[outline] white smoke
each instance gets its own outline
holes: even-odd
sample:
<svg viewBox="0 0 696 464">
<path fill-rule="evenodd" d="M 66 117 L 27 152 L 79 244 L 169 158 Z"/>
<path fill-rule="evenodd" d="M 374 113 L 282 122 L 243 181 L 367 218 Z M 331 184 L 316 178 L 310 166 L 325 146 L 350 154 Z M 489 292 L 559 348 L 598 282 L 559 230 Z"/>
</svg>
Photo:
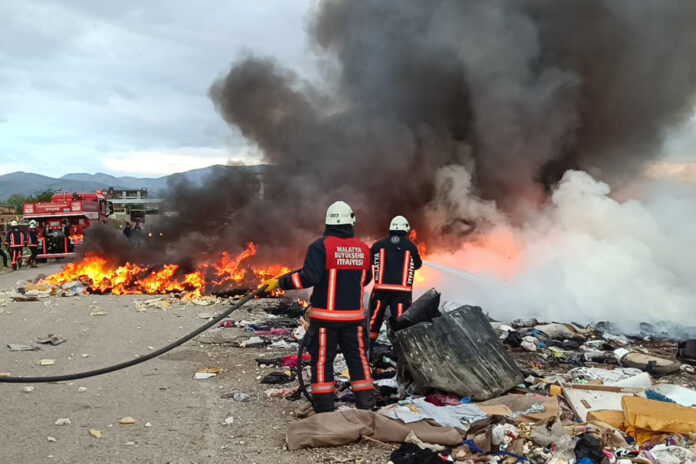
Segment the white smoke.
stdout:
<svg viewBox="0 0 696 464">
<path fill-rule="evenodd" d="M 547 320 L 587 322 L 608 320 L 628 328 L 642 322 L 669 321 L 692 326 L 696 302 L 696 211 L 693 192 L 685 191 L 678 192 L 643 184 L 641 200 L 618 201 L 612 198 L 609 186 L 580 171 L 567 171 L 544 207 L 520 227 L 514 227 L 502 219 L 474 242 L 464 245 L 458 252 L 427 257 L 433 263 L 471 272 L 476 276 L 460 272 L 425 270 L 443 293 L 443 298 L 481 306 L 494 317 L 503 320 L 532 316 Z"/>
</svg>

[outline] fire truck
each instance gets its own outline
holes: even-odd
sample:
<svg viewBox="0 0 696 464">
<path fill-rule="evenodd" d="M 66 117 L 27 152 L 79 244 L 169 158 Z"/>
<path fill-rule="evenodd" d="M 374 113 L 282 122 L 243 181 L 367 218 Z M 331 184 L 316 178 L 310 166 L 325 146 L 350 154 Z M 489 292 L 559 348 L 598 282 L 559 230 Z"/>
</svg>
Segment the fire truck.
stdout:
<svg viewBox="0 0 696 464">
<path fill-rule="evenodd" d="M 40 238 L 38 259 L 70 257 L 74 255 L 75 246 L 83 242 L 85 229 L 95 222 L 104 223 L 109 215 L 113 213 L 113 204 L 105 198 L 100 190 L 95 193 L 57 193 L 53 195 L 50 202 L 29 203 L 23 204 L 23 216 L 25 220 L 33 220 L 37 222 L 37 231 Z"/>
</svg>

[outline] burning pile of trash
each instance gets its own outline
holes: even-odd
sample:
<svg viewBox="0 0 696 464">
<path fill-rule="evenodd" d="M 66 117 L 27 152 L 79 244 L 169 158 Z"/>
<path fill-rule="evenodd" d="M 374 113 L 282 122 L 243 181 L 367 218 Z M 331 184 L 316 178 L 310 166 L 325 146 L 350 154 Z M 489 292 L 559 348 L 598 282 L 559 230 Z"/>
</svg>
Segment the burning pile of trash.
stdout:
<svg viewBox="0 0 696 464">
<path fill-rule="evenodd" d="M 110 293 L 115 295 L 162 294 L 179 293 L 185 299 L 199 299 L 205 295 L 214 294 L 232 295 L 254 289 L 265 279 L 289 271 L 287 267 L 279 265 L 265 266 L 257 266 L 249 264 L 248 260 L 256 254 L 257 248 L 253 243 L 249 243 L 243 252 L 234 257 L 224 251 L 216 261 L 198 263 L 193 270 L 185 271 L 177 264 L 168 264 L 155 268 L 150 266 L 131 263 L 119 264 L 105 255 L 93 252 L 87 252 L 82 260 L 72 263 L 68 263 L 60 273 L 51 275 L 35 284 L 44 290 L 61 287 L 71 288 L 76 287 L 88 294 L 101 294 Z M 273 296 L 282 294 L 278 290 Z"/>
</svg>

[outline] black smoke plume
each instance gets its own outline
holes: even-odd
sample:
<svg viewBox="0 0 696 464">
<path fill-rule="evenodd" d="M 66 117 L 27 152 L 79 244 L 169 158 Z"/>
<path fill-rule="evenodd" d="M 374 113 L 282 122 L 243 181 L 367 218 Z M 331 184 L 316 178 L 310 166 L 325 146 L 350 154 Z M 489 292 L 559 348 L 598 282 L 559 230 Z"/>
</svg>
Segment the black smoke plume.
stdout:
<svg viewBox="0 0 696 464">
<path fill-rule="evenodd" d="M 451 188 L 436 181 L 438 170 L 456 164 L 473 176 L 472 195 L 491 201 L 513 218 L 523 219 L 525 209 L 544 200 L 545 188 L 559 180 L 567 168 L 580 168 L 605 181 L 619 182 L 633 175 L 645 161 L 658 157 L 664 131 L 691 114 L 696 81 L 696 3 L 689 1 L 658 2 L 639 0 L 526 1 L 361 1 L 325 0 L 313 12 L 309 34 L 329 78 L 314 87 L 270 59 L 250 56 L 234 64 L 227 74 L 213 84 L 210 94 L 221 115 L 261 149 L 267 161 L 276 168 L 268 175 L 267 209 L 254 217 L 277 226 L 267 238 L 278 240 L 290 229 L 315 229 L 325 206 L 335 199 L 345 199 L 357 209 L 359 233 L 372 237 L 384 233 L 389 218 L 398 213 L 406 215 L 434 243 L 442 240 L 458 221 L 473 223 L 486 218 L 460 217 L 458 205 L 433 205 L 439 190 Z M 425 219 L 433 206 L 451 212 L 443 225 Z"/>
<path fill-rule="evenodd" d="M 309 239 L 321 233 L 325 208 L 338 198 L 348 202 L 358 214 L 357 235 L 373 238 L 386 233 L 389 218 L 403 213 L 431 246 L 452 246 L 473 227 L 484 227 L 492 209 L 518 221 L 545 201 L 546 191 L 569 168 L 585 170 L 602 180 L 617 184 L 631 177 L 646 161 L 658 157 L 664 132 L 691 114 L 696 83 L 696 2 L 689 0 L 660 1 L 644 0 L 532 0 L 527 1 L 403 0 L 323 0 L 311 13 L 308 35 L 321 67 L 321 82 L 309 83 L 269 58 L 250 55 L 233 64 L 228 73 L 213 83 L 209 94 L 221 116 L 260 149 L 269 166 L 263 177 L 263 199 L 238 193 L 239 173 L 212 179 L 202 188 L 174 187 L 172 203 L 180 214 L 167 222 L 168 234 L 180 239 L 181 252 L 204 251 L 253 240 L 271 250 L 301 256 Z"/>
</svg>

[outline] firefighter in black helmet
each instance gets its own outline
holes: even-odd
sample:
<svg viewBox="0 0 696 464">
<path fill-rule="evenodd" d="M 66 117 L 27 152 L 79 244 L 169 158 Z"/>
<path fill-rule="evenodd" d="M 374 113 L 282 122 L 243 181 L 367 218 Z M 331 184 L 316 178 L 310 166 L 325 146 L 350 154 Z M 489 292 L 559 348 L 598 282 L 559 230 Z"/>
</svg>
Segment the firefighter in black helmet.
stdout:
<svg viewBox="0 0 696 464">
<path fill-rule="evenodd" d="M 390 221 L 389 236 L 375 243 L 371 249 L 371 255 L 374 277 L 374 285 L 370 300 L 370 316 L 369 323 L 370 339 L 373 343 L 378 337 L 386 309 L 390 309 L 390 324 L 393 328 L 395 322 L 411 304 L 414 272 L 422 266 L 422 261 L 417 248 L 407 237 L 410 230 L 410 225 L 404 216 L 396 216 Z"/>
<path fill-rule="evenodd" d="M 368 245 L 353 237 L 355 217 L 349 205 L 341 201 L 332 204 L 327 210 L 324 236 L 310 245 L 302 269 L 287 276 L 265 282 L 266 291 L 270 292 L 277 287 L 286 290 L 313 287 L 309 310 L 310 326 L 308 333 L 308 350 L 311 355 L 312 391 L 314 409 L 317 413 L 334 411 L 335 387 L 333 373 L 333 363 L 339 345 L 349 369 L 352 388 L 358 409 L 372 409 L 375 403 L 371 371 L 366 354 L 367 337 L 365 332 L 364 287 L 372 279 Z"/>
</svg>

